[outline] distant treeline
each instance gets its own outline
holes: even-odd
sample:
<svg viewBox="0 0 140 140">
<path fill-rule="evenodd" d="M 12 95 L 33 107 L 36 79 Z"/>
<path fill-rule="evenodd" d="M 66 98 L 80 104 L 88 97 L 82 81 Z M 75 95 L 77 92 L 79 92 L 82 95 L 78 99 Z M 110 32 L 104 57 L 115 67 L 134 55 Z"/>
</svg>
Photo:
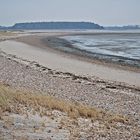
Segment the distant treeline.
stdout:
<svg viewBox="0 0 140 140">
<path fill-rule="evenodd" d="M 0 25 L 0 29 L 20 29 L 31 30 L 36 29 L 34 30 L 39 29 L 104 29 L 103 26 L 101 26 L 97 24 L 90 22 L 32 22 L 30 23 L 17 23 L 13 26 L 9 27 L 1 27 Z"/>
<path fill-rule="evenodd" d="M 28 23 L 16 23 L 15 25 L 7 27 L 1 26 L 0 25 L 0 30 L 33 30 L 50 29 L 99 29 L 116 30 L 121 30 L 136 29 L 140 29 L 140 25 L 136 25 L 120 26 L 111 26 L 105 27 L 98 24 L 96 24 L 92 22 L 32 22 Z"/>
</svg>

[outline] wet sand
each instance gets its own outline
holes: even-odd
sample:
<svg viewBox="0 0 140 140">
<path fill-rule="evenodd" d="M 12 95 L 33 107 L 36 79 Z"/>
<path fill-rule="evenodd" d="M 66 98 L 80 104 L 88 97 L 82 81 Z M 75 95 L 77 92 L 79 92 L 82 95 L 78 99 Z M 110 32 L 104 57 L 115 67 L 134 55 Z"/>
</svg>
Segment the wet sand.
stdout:
<svg viewBox="0 0 140 140">
<path fill-rule="evenodd" d="M 19 39 L 15 41 L 5 41 L 0 43 L 0 46 L 1 50 L 9 54 L 15 55 L 18 57 L 32 61 L 36 61 L 38 63 L 42 65 L 58 71 L 67 72 L 73 73 L 77 75 L 94 76 L 107 80 L 112 81 L 122 82 L 126 83 L 130 85 L 134 85 L 138 87 L 140 87 L 140 73 L 132 71 L 119 69 L 117 68 L 110 67 L 103 65 L 89 62 L 77 59 L 75 58 L 77 57 L 71 57 L 68 55 L 64 53 L 59 53 L 59 52 L 51 49 L 42 41 L 40 40 L 45 37 L 44 36 L 40 37 L 31 36 L 29 37 L 22 37 Z M 17 41 L 22 41 L 20 42 L 15 42 Z M 20 43 L 23 42 L 25 43 Z"/>
</svg>

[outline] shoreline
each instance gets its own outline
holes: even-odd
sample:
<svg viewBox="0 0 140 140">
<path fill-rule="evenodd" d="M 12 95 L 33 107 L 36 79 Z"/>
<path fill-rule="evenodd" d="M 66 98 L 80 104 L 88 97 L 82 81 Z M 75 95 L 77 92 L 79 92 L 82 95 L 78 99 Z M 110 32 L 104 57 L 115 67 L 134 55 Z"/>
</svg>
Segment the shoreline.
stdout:
<svg viewBox="0 0 140 140">
<path fill-rule="evenodd" d="M 81 50 L 72 45 L 71 42 L 68 41 L 64 39 L 57 37 L 48 37 L 41 39 L 44 44 L 46 44 L 46 47 L 49 47 L 55 50 L 59 51 L 63 53 L 65 53 L 70 56 L 70 54 L 73 58 L 73 56 L 77 59 L 82 59 L 80 60 L 87 61 L 93 63 L 97 63 L 103 65 L 110 66 L 121 69 L 126 70 L 134 71 L 136 72 L 140 72 L 140 66 L 127 63 L 121 62 L 121 60 L 119 61 L 115 61 L 109 60 L 109 57 L 110 57 L 111 60 L 111 57 L 113 58 L 124 59 L 126 58 L 114 56 L 111 56 L 102 55 L 105 57 L 108 57 L 107 59 L 105 58 L 100 58 L 101 56 L 101 54 L 92 53 L 85 50 Z M 135 60 L 138 61 L 140 60 Z M 129 60 L 131 60 L 130 58 Z"/>
<path fill-rule="evenodd" d="M 57 33 L 59 34 L 48 35 L 48 33 L 45 37 L 45 35 L 41 36 L 43 35 L 36 36 L 38 35 L 27 36 L 14 39 L 15 41 L 22 42 L 26 44 L 31 45 L 35 47 L 39 47 L 40 48 L 49 50 L 51 52 L 59 54 L 63 56 L 69 57 L 70 58 L 74 58 L 83 61 L 95 64 L 97 64 L 114 68 L 118 69 L 131 71 L 140 73 L 140 67 L 136 66 L 129 65 L 122 63 L 124 64 L 118 63 L 120 62 L 115 62 L 115 63 L 109 60 L 101 59 L 98 58 L 93 56 L 90 56 L 88 52 L 79 50 L 79 49 L 73 47 L 68 41 L 63 39 L 59 39 L 59 37 L 63 36 L 72 35 L 77 35 L 78 33 L 76 34 L 60 33 L 61 34 Z M 57 48 L 58 44 L 62 46 L 63 47 Z M 65 51 L 64 48 L 65 46 L 65 49 L 69 49 Z M 86 34 L 81 34 L 84 35 Z"/>
<path fill-rule="evenodd" d="M 73 58 L 66 55 L 58 54 L 60 53 L 55 53 L 51 51 L 47 48 L 43 49 L 39 46 L 33 47 L 35 46 L 28 45 L 24 43 L 13 41 L 3 41 L 5 42 L 1 42 L 0 45 L 1 50 L 7 53 L 29 61 L 34 61 L 40 64 L 41 65 L 48 67 L 51 69 L 63 72 L 67 72 L 72 73 L 78 75 L 94 77 L 98 77 L 101 79 L 103 79 L 109 81 L 120 82 L 125 83 L 130 85 L 134 85 L 138 87 L 140 87 L 140 73 L 118 69 L 115 68 L 97 64 L 84 61 Z"/>
<path fill-rule="evenodd" d="M 122 66 L 110 63 L 105 63 L 104 61 L 92 60 L 88 58 L 74 55 L 75 54 L 66 53 L 57 50 L 53 48 L 49 48 L 51 47 L 47 46 L 48 45 L 41 40 L 47 37 L 43 35 L 44 36 L 32 36 L 22 37 L 15 39 L 15 41 L 22 42 L 26 44 L 30 45 L 40 52 L 40 54 L 46 52 L 46 56 L 44 56 L 43 64 L 42 62 L 41 65 L 45 65 L 53 69 L 59 70 L 60 71 L 64 71 L 76 74 L 81 75 L 85 74 L 86 75 L 98 77 L 102 79 L 120 82 L 124 82 L 129 84 L 132 85 L 140 86 L 140 81 L 138 80 L 140 76 L 140 69 L 138 69 L 126 66 Z M 49 61 L 49 60 L 45 62 L 45 59 L 49 59 L 52 61 Z M 39 55 L 37 52 L 34 53 L 37 55 Z M 35 60 L 37 60 L 41 58 L 37 57 L 39 58 Z M 71 66 L 72 64 L 73 66 L 73 67 Z M 73 63 L 74 61 L 74 65 Z"/>
<path fill-rule="evenodd" d="M 68 48 L 74 47 L 70 44 L 70 43 L 64 40 L 59 39 L 56 37 L 68 35 L 68 33 L 44 33 L 42 34 L 32 34 L 15 38 L 8 41 L 1 42 L 0 47 L 3 51 L 9 54 L 11 54 L 21 58 L 26 59 L 30 61 L 35 61 L 44 66 L 51 68 L 51 69 L 60 71 L 65 72 L 69 72 L 78 75 L 82 75 L 86 76 L 95 77 L 109 81 L 120 82 L 135 86 L 140 87 L 140 77 L 140 69 L 138 68 L 127 66 L 118 65 L 116 64 L 107 62 L 103 60 L 100 60 L 87 57 L 83 54 L 78 54 L 82 51 L 78 52 L 77 51 L 70 52 L 64 51 L 63 47 Z M 63 49 L 58 49 L 58 46 L 61 48 Z"/>
</svg>

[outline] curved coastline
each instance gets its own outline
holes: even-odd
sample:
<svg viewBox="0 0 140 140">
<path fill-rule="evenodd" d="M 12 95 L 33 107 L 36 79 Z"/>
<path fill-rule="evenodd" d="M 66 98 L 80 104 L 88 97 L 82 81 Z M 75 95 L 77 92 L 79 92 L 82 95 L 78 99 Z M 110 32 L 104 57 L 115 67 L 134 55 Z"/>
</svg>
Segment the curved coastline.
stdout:
<svg viewBox="0 0 140 140">
<path fill-rule="evenodd" d="M 47 45 L 49 47 L 65 53 L 70 53 L 77 56 L 85 57 L 91 59 L 91 61 L 94 60 L 101 61 L 99 62 L 106 63 L 112 63 L 124 67 L 131 67 L 132 69 L 134 68 L 138 70 L 139 72 L 140 68 L 140 60 L 131 58 L 126 58 L 121 56 L 107 55 L 98 53 L 94 53 L 89 51 L 80 49 L 74 46 L 72 43 L 65 39 L 61 38 L 59 38 L 59 36 L 57 37 L 49 37 L 43 38 L 41 39 L 43 43 Z"/>
<path fill-rule="evenodd" d="M 45 33 L 28 35 L 28 36 L 19 37 L 13 40 L 20 42 L 24 42 L 22 43 L 28 44 L 35 47 L 49 50 L 51 52 L 62 55 L 62 56 L 66 56 L 70 58 L 74 58 L 81 61 L 88 62 L 95 64 L 103 65 L 109 67 L 122 70 L 130 71 L 140 73 L 140 67 L 135 65 L 131 65 L 119 62 L 114 62 L 108 59 L 104 59 L 100 58 L 92 53 L 86 52 L 85 50 L 81 50 L 75 47 L 68 41 L 64 39 L 61 39 L 61 37 L 66 36 L 73 35 L 71 36 L 80 35 L 80 33 L 66 33 L 61 32 L 57 33 L 57 32 L 55 33 Z M 86 33 L 81 33 L 81 35 L 89 35 Z M 92 34 L 94 33 L 90 33 L 88 34 Z M 101 33 L 96 33 L 99 34 Z"/>
<path fill-rule="evenodd" d="M 41 39 L 46 38 L 46 36 L 28 36 L 24 37 L 21 37 L 17 39 L 14 39 L 18 42 L 22 42 L 26 44 L 20 44 L 13 42 L 13 46 L 11 42 L 6 42 L 2 45 L 4 50 L 8 53 L 13 54 L 18 56 L 16 57 L 23 57 L 23 58 L 31 61 L 35 61 L 41 64 L 42 65 L 55 70 L 66 72 L 69 72 L 78 75 L 93 76 L 98 77 L 101 79 L 103 79 L 111 81 L 122 82 L 126 83 L 130 85 L 140 86 L 139 83 L 140 83 L 139 78 L 140 76 L 139 69 L 134 68 L 136 69 L 130 70 L 125 68 L 123 71 L 122 67 L 113 67 L 117 65 L 115 63 L 113 66 L 113 64 L 96 61 L 94 58 L 92 61 L 88 58 L 79 56 L 69 53 L 65 53 L 49 47 L 48 44 L 44 43 Z M 10 43 L 10 47 L 12 45 L 12 49 L 9 48 L 6 43 Z M 27 47 L 26 46 L 28 43 Z"/>
</svg>

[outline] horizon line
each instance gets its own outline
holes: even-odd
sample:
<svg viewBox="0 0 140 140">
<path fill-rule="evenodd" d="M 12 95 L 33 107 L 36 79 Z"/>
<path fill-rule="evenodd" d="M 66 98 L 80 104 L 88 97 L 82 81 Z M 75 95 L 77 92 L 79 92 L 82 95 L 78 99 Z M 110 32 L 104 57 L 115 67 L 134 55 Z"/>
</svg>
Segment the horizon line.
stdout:
<svg viewBox="0 0 140 140">
<path fill-rule="evenodd" d="M 102 25 L 96 22 L 92 21 L 81 21 L 83 20 L 79 21 L 72 21 L 58 20 L 52 20 L 48 21 L 30 21 L 16 22 L 11 25 L 0 25 L 0 27 L 10 27 L 16 25 L 14 24 L 27 23 L 41 23 L 45 22 L 43 23 L 48 22 L 69 22 L 67 23 L 72 22 L 80 22 L 83 23 L 81 22 L 86 23 L 92 23 L 97 24 L 104 27 L 117 27 L 130 26 L 140 26 L 140 24 L 117 24 L 113 25 L 115 24 L 111 25 Z"/>
</svg>

